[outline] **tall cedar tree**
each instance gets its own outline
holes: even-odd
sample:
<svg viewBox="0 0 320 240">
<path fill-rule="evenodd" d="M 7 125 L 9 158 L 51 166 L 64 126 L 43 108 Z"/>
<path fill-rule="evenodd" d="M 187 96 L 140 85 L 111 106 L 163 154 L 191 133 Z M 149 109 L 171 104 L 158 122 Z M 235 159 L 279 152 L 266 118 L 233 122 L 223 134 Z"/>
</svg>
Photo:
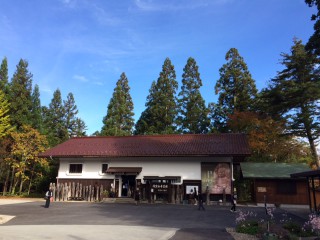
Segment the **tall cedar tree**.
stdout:
<svg viewBox="0 0 320 240">
<path fill-rule="evenodd" d="M 227 115 L 231 114 L 235 111 L 249 111 L 253 109 L 254 100 L 257 95 L 257 91 L 255 83 L 248 69 L 247 65 L 244 60 L 239 54 L 238 50 L 235 48 L 231 48 L 226 54 L 225 58 L 227 63 L 222 66 L 219 71 L 220 73 L 220 77 L 217 82 L 215 86 L 215 93 L 219 95 L 218 104 L 210 104 L 210 106 L 213 118 L 213 122 L 214 127 L 221 131 L 227 131 L 226 124 L 228 118 Z"/>
<path fill-rule="evenodd" d="M 32 128 L 36 129 L 37 130 L 41 133 L 43 132 L 43 127 L 42 110 L 41 106 L 40 95 L 39 86 L 36 84 L 33 91 L 32 96 Z"/>
<path fill-rule="evenodd" d="M 77 117 L 75 120 L 76 122 L 74 132 L 75 136 L 81 137 L 79 136 L 84 136 L 88 135 L 86 133 L 87 127 L 85 123 L 81 118 Z"/>
<path fill-rule="evenodd" d="M 44 107 L 43 112 L 45 128 L 46 133 L 50 147 L 56 146 L 58 144 L 63 142 L 68 139 L 68 130 L 66 126 L 65 119 L 65 109 L 62 103 L 61 94 L 60 90 L 58 89 L 53 93 L 53 98 L 50 103 L 48 108 Z"/>
<path fill-rule="evenodd" d="M 8 98 L 9 92 L 9 88 L 8 67 L 7 59 L 6 57 L 2 60 L 0 68 L 0 90 L 3 91 L 6 96 L 6 98 Z"/>
<path fill-rule="evenodd" d="M 148 134 L 171 134 L 176 132 L 176 121 L 175 121 L 178 111 L 176 95 L 176 91 L 178 87 L 175 71 L 170 59 L 166 58 L 162 67 L 162 70 L 158 79 L 157 82 L 153 82 L 147 98 L 146 109 L 142 113 L 139 119 L 136 124 L 135 134 L 141 135 Z"/>
<path fill-rule="evenodd" d="M 318 56 L 320 56 L 320 1 L 318 0 L 305 0 L 306 4 L 308 4 L 310 8 L 311 7 L 316 6 L 317 10 L 317 13 L 312 15 L 311 18 L 312 21 L 315 21 L 314 26 L 314 31 L 313 35 L 309 38 L 307 45 L 306 43 L 306 48 L 309 52 L 310 51 Z"/>
<path fill-rule="evenodd" d="M 269 112 L 273 114 L 283 115 L 288 118 L 289 130 L 293 135 L 309 139 L 308 140 L 312 155 L 316 164 L 319 167 L 318 159 L 315 142 L 320 136 L 320 114 L 318 102 L 320 98 L 320 82 L 319 73 L 317 70 L 319 62 L 315 54 L 306 51 L 304 46 L 300 40 L 294 39 L 294 44 L 291 48 L 291 54 L 282 53 L 281 55 L 283 59 L 281 64 L 285 66 L 285 69 L 278 73 L 276 77 L 272 79 L 267 89 L 262 90 L 262 94 L 263 98 L 267 99 L 269 107 L 270 107 Z"/>
<path fill-rule="evenodd" d="M 73 94 L 69 93 L 67 96 L 67 100 L 62 101 L 64 102 L 65 121 L 66 129 L 68 130 L 68 134 L 69 138 L 77 136 L 84 136 L 87 134 L 85 133 L 86 127 L 84 121 L 77 117 L 78 111 Z"/>
<path fill-rule="evenodd" d="M 201 95 L 200 90 L 202 83 L 196 62 L 191 56 L 187 61 L 187 63 L 183 70 L 181 92 L 179 93 L 180 99 L 178 100 L 179 104 L 179 113 L 178 122 L 180 130 L 184 133 L 191 133 L 196 134 L 207 133 L 209 126 L 210 122 L 208 116 L 208 110 L 206 106 L 205 107 L 205 102 Z"/>
<path fill-rule="evenodd" d="M 125 136 L 132 135 L 133 125 L 134 127 L 134 122 L 133 115 L 134 117 L 133 108 L 134 108 L 132 99 L 130 93 L 130 89 L 126 75 L 122 73 L 119 80 L 117 82 L 111 99 L 108 106 L 107 115 L 103 119 L 103 126 L 101 131 L 101 135 L 106 136 Z"/>
<path fill-rule="evenodd" d="M 18 64 L 16 71 L 13 76 L 12 80 L 10 84 L 10 113 L 12 125 L 16 127 L 18 132 L 23 125 L 32 125 L 32 96 L 31 98 L 32 92 L 32 74 L 28 70 L 28 62 L 21 59 Z"/>
</svg>

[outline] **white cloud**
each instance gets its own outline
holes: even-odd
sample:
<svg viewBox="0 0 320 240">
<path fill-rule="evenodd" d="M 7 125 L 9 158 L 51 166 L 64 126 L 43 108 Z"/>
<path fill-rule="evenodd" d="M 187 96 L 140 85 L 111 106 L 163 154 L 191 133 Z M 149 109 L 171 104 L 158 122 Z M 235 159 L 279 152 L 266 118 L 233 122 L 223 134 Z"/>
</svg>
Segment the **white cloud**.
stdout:
<svg viewBox="0 0 320 240">
<path fill-rule="evenodd" d="M 50 95 L 53 91 L 48 87 L 42 87 L 41 90 L 41 92 L 50 93 Z"/>
<path fill-rule="evenodd" d="M 193 1 L 195 0 L 174 1 L 169 1 L 165 3 L 161 0 L 135 0 L 135 4 L 140 10 L 147 11 L 172 11 L 188 9 L 194 9 L 199 8 L 206 7 L 210 5 L 223 5 L 231 2 L 235 0 L 201 0 Z"/>
<path fill-rule="evenodd" d="M 75 75 L 74 74 L 73 79 L 77 80 L 81 82 L 88 82 L 89 80 L 84 76 L 79 75 Z"/>
<path fill-rule="evenodd" d="M 108 12 L 104 9 L 94 4 L 94 5 L 91 6 L 92 10 L 93 10 L 92 13 L 95 19 L 99 24 L 109 26 L 113 26 L 117 25 L 121 22 L 120 18 L 115 17 L 110 14 L 110 12 Z"/>
</svg>

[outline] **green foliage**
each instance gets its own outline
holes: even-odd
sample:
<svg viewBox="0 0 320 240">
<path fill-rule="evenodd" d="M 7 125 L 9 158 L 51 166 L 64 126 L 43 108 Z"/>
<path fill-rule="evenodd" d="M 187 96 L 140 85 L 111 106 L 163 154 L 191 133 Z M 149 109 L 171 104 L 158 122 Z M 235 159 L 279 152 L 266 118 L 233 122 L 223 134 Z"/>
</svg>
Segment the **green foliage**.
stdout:
<svg viewBox="0 0 320 240">
<path fill-rule="evenodd" d="M 25 125 L 21 127 L 20 132 L 15 132 L 11 133 L 12 142 L 11 151 L 11 156 L 5 160 L 12 169 L 12 176 L 14 180 L 13 188 L 11 193 L 14 194 L 17 186 L 20 182 L 19 193 L 26 191 L 30 193 L 30 191 L 35 179 L 42 177 L 48 165 L 47 159 L 39 158 L 37 155 L 47 149 L 47 141 L 45 136 L 41 135 L 38 131 L 28 126 Z M 28 186 L 25 186 L 25 183 L 28 183 Z"/>
<path fill-rule="evenodd" d="M 72 93 L 69 93 L 66 100 L 62 102 L 61 93 L 58 88 L 53 94 L 53 98 L 49 104 L 49 108 L 45 107 L 42 107 L 42 110 L 45 132 L 48 138 L 49 144 L 52 147 L 56 145 L 65 141 L 71 137 L 80 136 L 85 136 L 86 125 L 85 125 L 84 121 L 77 117 L 78 111 L 74 98 Z"/>
<path fill-rule="evenodd" d="M 315 236 L 315 234 L 312 230 L 311 228 L 305 228 L 301 227 L 301 225 L 295 222 L 291 221 L 287 221 L 282 225 L 284 229 L 286 229 L 291 233 L 297 236 L 302 237 L 310 237 Z"/>
<path fill-rule="evenodd" d="M 236 232 L 247 234 L 253 235 L 257 235 L 261 230 L 261 229 L 257 220 L 245 220 L 247 221 L 243 221 L 236 226 Z"/>
<path fill-rule="evenodd" d="M 314 26 L 314 31 L 313 35 L 309 38 L 308 42 L 306 45 L 306 49 L 311 52 L 319 56 L 320 54 L 320 1 L 318 0 L 305 0 L 306 4 L 308 4 L 310 8 L 311 7 L 316 6 L 317 10 L 317 13 L 312 15 L 311 18 L 312 21 L 315 21 Z"/>
<path fill-rule="evenodd" d="M 146 134 L 171 134 L 176 132 L 176 118 L 178 110 L 176 96 L 175 96 L 178 85 L 174 68 L 169 58 L 166 58 L 163 65 L 157 82 L 153 82 L 147 98 L 146 109 L 142 113 L 139 119 L 136 124 L 135 129 L 135 134 L 141 135 Z"/>
<path fill-rule="evenodd" d="M 64 115 L 65 113 L 64 119 L 64 123 L 68 133 L 68 137 L 82 136 L 86 136 L 85 129 L 86 131 L 86 126 L 83 120 L 77 117 L 78 112 L 79 112 L 75 103 L 74 97 L 72 93 L 67 94 L 67 100 L 63 101 Z"/>
<path fill-rule="evenodd" d="M 288 122 L 287 130 L 293 135 L 308 139 L 312 155 L 315 163 L 319 166 L 317 160 L 317 152 L 315 146 L 315 140 L 320 137 L 320 113 L 318 103 L 320 96 L 320 81 L 318 69 L 319 61 L 315 55 L 306 51 L 301 41 L 294 39 L 294 45 L 292 46 L 290 54 L 280 54 L 283 58 L 281 63 L 284 65 L 285 69 L 278 73 L 276 77 L 271 80 L 268 88 L 263 90 L 262 97 L 268 106 L 267 110 L 270 114 L 278 116 L 277 118 L 286 117 Z"/>
<path fill-rule="evenodd" d="M 32 122 L 31 126 L 35 129 L 37 129 L 41 134 L 43 131 L 43 126 L 42 111 L 40 97 L 39 85 L 35 85 L 31 98 L 32 98 L 32 107 L 31 111 L 32 117 Z"/>
<path fill-rule="evenodd" d="M 220 73 L 220 77 L 217 82 L 215 86 L 215 91 L 219 96 L 217 106 L 211 105 L 212 112 L 212 116 L 214 119 L 214 127 L 217 128 L 217 126 L 222 125 L 222 131 L 227 120 L 227 115 L 231 114 L 235 111 L 251 111 L 254 107 L 254 100 L 257 96 L 257 91 L 256 87 L 255 82 L 252 78 L 247 66 L 243 58 L 239 54 L 237 48 L 231 48 L 226 54 L 225 60 L 226 58 L 227 63 L 222 66 L 219 71 Z M 216 112 L 215 108 L 220 109 Z"/>
<path fill-rule="evenodd" d="M 208 109 L 206 108 L 204 99 L 203 99 L 199 90 L 202 85 L 202 81 L 200 75 L 198 71 L 198 67 L 195 60 L 190 57 L 187 62 L 186 66 L 183 70 L 181 91 L 179 94 L 180 98 L 178 102 L 179 102 L 179 116 L 178 118 L 179 130 L 184 133 L 195 133 L 193 134 L 207 133 L 210 122 L 208 118 Z"/>
<path fill-rule="evenodd" d="M 7 59 L 6 57 L 2 60 L 0 68 L 0 90 L 4 92 L 7 97 L 8 97 L 9 90 L 8 75 L 8 66 Z"/>
<path fill-rule="evenodd" d="M 101 131 L 101 135 L 106 136 L 123 136 L 132 135 L 132 130 L 134 125 L 133 112 L 133 102 L 130 93 L 130 89 L 126 75 L 122 73 L 119 80 L 118 80 L 112 97 L 109 102 L 107 114 L 104 118 L 103 121 L 104 124 Z"/>
<path fill-rule="evenodd" d="M 5 96 L 4 92 L 0 90 L 0 138 L 2 138 L 10 133 L 13 129 L 13 128 L 10 123 L 10 121 L 9 110 L 10 110 L 8 101 Z"/>
<path fill-rule="evenodd" d="M 31 112 L 32 106 L 32 100 L 31 96 L 32 92 L 32 75 L 28 69 L 28 62 L 21 59 L 18 64 L 10 85 L 10 113 L 12 125 L 18 130 L 24 125 L 32 125 L 32 116 Z"/>
<path fill-rule="evenodd" d="M 57 145 L 58 144 L 63 142 L 68 139 L 68 130 L 65 123 L 65 110 L 62 103 L 61 93 L 59 89 L 57 89 L 54 93 L 50 105 L 49 103 L 49 108 L 43 107 L 43 116 L 45 127 L 45 129 L 49 144 L 52 147 Z"/>
</svg>

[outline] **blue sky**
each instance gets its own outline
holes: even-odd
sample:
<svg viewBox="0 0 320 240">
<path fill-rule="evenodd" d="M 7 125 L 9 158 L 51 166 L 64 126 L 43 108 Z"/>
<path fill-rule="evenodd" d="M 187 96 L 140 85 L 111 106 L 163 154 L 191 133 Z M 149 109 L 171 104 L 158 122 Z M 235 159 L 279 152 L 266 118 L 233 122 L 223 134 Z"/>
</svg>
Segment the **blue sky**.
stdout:
<svg viewBox="0 0 320 240">
<path fill-rule="evenodd" d="M 157 80 L 165 58 L 169 56 L 175 68 L 180 92 L 182 71 L 189 57 L 193 57 L 197 62 L 203 83 L 201 91 L 206 103 L 216 102 L 217 98 L 214 92 L 214 87 L 219 76 L 219 69 L 225 62 L 225 54 L 232 47 L 236 48 L 247 64 L 259 90 L 267 86 L 267 82 L 283 68 L 279 62 L 281 53 L 290 51 L 295 36 L 305 43 L 313 32 L 313 23 L 310 18 L 315 9 L 307 6 L 303 0 L 120 0 L 0 0 L 0 58 L 7 57 L 10 80 L 20 59 L 26 59 L 29 63 L 29 70 L 33 75 L 33 85 L 39 84 L 42 105 L 48 106 L 55 90 L 59 87 L 64 100 L 69 92 L 73 92 L 80 116 L 88 126 L 87 133 L 91 134 L 102 127 L 102 119 L 106 115 L 107 107 L 118 79 L 123 71 L 128 78 L 135 109 L 136 121 L 145 107 L 146 98 L 153 80 Z"/>
</svg>

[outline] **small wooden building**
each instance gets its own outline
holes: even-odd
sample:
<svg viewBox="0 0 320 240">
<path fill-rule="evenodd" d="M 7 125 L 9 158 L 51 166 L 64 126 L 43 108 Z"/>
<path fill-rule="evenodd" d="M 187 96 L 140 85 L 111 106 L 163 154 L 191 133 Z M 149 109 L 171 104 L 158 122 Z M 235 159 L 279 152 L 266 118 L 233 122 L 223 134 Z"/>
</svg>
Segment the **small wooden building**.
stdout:
<svg viewBox="0 0 320 240">
<path fill-rule="evenodd" d="M 303 179 L 295 178 L 291 178 L 290 174 L 310 170 L 309 166 L 307 164 L 297 163 L 256 163 L 244 162 L 240 163 L 242 176 L 245 179 L 253 179 L 253 200 L 258 204 L 262 203 L 273 204 L 276 206 L 283 204 L 288 204 L 307 205 L 309 204 L 307 182 Z"/>
</svg>

